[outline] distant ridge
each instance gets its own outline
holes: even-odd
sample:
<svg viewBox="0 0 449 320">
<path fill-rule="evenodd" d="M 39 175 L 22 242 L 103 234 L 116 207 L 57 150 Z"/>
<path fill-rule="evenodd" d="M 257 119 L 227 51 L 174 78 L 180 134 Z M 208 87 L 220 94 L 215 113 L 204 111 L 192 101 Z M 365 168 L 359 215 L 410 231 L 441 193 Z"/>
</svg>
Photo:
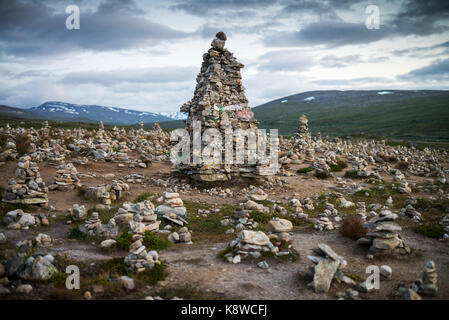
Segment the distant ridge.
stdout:
<svg viewBox="0 0 449 320">
<path fill-rule="evenodd" d="M 93 121 L 97 122 L 102 121 L 109 124 L 116 124 L 129 125 L 138 123 L 142 120 L 144 123 L 161 122 L 181 119 L 180 118 L 180 114 L 176 112 L 170 113 L 159 113 L 140 111 L 129 109 L 96 105 L 84 105 L 72 104 L 64 102 L 54 101 L 50 101 L 44 103 L 37 107 L 31 107 L 28 111 L 42 118 L 55 119 L 69 121 Z"/>
</svg>

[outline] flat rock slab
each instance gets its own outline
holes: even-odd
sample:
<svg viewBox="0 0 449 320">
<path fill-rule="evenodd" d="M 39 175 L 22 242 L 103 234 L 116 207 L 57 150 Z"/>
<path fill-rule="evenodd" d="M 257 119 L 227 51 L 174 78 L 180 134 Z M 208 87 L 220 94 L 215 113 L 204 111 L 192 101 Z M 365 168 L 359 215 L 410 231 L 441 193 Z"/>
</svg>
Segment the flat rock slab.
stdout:
<svg viewBox="0 0 449 320">
<path fill-rule="evenodd" d="M 293 227 L 292 223 L 288 220 L 284 219 L 281 219 L 277 220 L 273 220 L 269 221 L 269 229 L 270 231 L 275 233 L 288 232 L 292 231 Z"/>
<path fill-rule="evenodd" d="M 327 245 L 323 243 L 319 243 L 321 244 L 318 244 L 318 248 L 327 256 L 336 261 L 339 261 L 339 257 L 332 249 L 332 248 Z"/>
<path fill-rule="evenodd" d="M 244 242 L 244 243 L 257 245 L 262 246 L 267 245 L 271 242 L 270 241 L 268 237 L 265 233 L 261 231 L 257 231 L 243 230 L 239 235 L 240 240 Z"/>
<path fill-rule="evenodd" d="M 315 272 L 313 280 L 313 288 L 316 293 L 326 293 L 329 289 L 333 278 L 339 266 L 339 261 L 332 260 L 328 259 L 324 259 L 319 261 L 315 268 Z"/>
</svg>

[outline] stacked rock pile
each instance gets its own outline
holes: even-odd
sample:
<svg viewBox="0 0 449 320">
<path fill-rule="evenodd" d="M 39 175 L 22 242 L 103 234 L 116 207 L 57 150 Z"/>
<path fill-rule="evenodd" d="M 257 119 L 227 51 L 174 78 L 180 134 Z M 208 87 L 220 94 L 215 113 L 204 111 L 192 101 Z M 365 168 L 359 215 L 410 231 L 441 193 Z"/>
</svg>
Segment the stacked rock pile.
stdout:
<svg viewBox="0 0 449 320">
<path fill-rule="evenodd" d="M 18 158 L 18 154 L 15 141 L 10 137 L 9 136 L 6 140 L 5 146 L 1 149 L 0 150 L 2 151 L 0 154 L 0 162 L 4 162 L 8 160 L 15 160 Z"/>
<path fill-rule="evenodd" d="M 47 218 L 45 214 L 41 213 L 35 214 L 26 213 L 19 209 L 15 209 L 17 210 L 10 211 L 6 214 L 6 218 L 7 228 L 12 229 L 18 229 L 27 230 L 31 227 L 36 227 L 40 225 L 48 225 L 49 223 Z"/>
<path fill-rule="evenodd" d="M 75 221 L 77 221 L 85 219 L 87 215 L 87 213 L 86 209 L 84 205 L 79 206 L 78 204 L 73 204 L 72 208 L 69 208 L 69 211 Z"/>
<path fill-rule="evenodd" d="M 46 158 L 47 164 L 54 167 L 58 167 L 64 164 L 65 158 L 64 154 L 54 153 L 49 153 Z"/>
<path fill-rule="evenodd" d="M 308 124 L 308 120 L 307 118 L 303 113 L 298 120 L 298 125 L 296 133 L 294 137 L 293 136 L 294 149 L 299 151 L 300 152 L 304 152 L 308 149 L 310 149 L 312 140 L 309 131 Z M 308 159 L 311 160 L 313 159 Z"/>
<path fill-rule="evenodd" d="M 285 246 L 277 246 L 270 241 L 270 239 L 264 232 L 260 231 L 242 230 L 236 239 L 230 242 L 229 247 L 230 251 L 224 255 L 225 259 L 230 263 L 240 263 L 242 259 L 250 257 L 255 258 L 259 258 L 263 252 L 270 252 L 276 256 L 293 255 L 291 244 L 286 249 Z"/>
<path fill-rule="evenodd" d="M 254 220 L 250 218 L 250 210 L 245 210 L 243 206 L 242 205 L 235 209 L 235 210 L 230 218 L 224 219 L 221 222 L 222 225 L 226 226 L 230 224 L 234 226 L 236 231 L 241 231 L 244 229 L 254 229 L 258 227 L 258 223 L 254 221 Z M 233 233 L 235 229 L 229 229 L 225 232 L 228 233 Z"/>
<path fill-rule="evenodd" d="M 148 200 L 134 204 L 135 203 L 124 203 L 117 213 L 114 218 L 117 224 L 127 224 L 132 232 L 142 234 L 147 231 L 155 231 L 159 230 L 159 226 L 162 221 L 157 220 L 157 216 L 154 212 L 154 206 L 152 202 Z"/>
<path fill-rule="evenodd" d="M 335 221 L 337 223 L 341 221 L 338 210 L 334 207 L 334 205 L 330 203 L 326 203 L 326 207 L 324 211 L 320 214 L 319 215 L 314 225 L 314 229 L 317 230 L 321 231 L 326 230 L 333 230 L 338 227 L 338 224 L 334 224 Z M 334 219 L 334 223 L 331 219 L 332 216 Z"/>
<path fill-rule="evenodd" d="M 191 234 L 187 227 L 182 227 L 176 232 L 172 232 L 174 233 L 169 234 L 168 239 L 170 242 L 177 243 L 186 243 L 190 244 L 192 243 L 191 238 Z"/>
<path fill-rule="evenodd" d="M 430 260 L 426 264 L 424 271 L 422 275 L 422 278 L 417 280 L 412 283 L 405 283 L 401 282 L 398 286 L 393 292 L 393 296 L 397 296 L 400 300 L 422 300 L 420 295 L 434 297 L 438 294 L 438 288 L 437 284 L 438 280 L 438 276 L 436 268 L 434 261 Z"/>
<path fill-rule="evenodd" d="M 221 145 L 233 149 L 235 154 L 236 146 L 231 138 L 229 142 L 226 136 L 231 136 L 234 129 L 253 129 L 257 129 L 257 123 L 246 98 L 240 70 L 244 65 L 236 60 L 232 53 L 224 47 L 227 37 L 223 32 L 219 32 L 211 44 L 211 48 L 203 56 L 203 60 L 193 98 L 182 106 L 180 111 L 189 115 L 186 121 L 186 129 L 189 133 L 192 141 L 195 121 L 199 121 L 201 125 L 201 136 L 208 128 L 214 128 L 220 131 L 222 141 Z M 234 176 L 255 177 L 259 175 L 272 174 L 277 167 L 273 169 L 268 167 L 269 162 L 268 158 L 263 164 L 256 156 L 255 163 L 225 165 L 225 164 L 202 163 L 189 165 L 185 162 L 177 165 L 179 171 L 190 176 L 194 179 L 201 181 L 214 181 L 227 180 Z M 202 148 L 206 146 L 206 142 L 202 141 Z M 258 136 L 258 131 L 256 130 L 254 135 Z"/>
<path fill-rule="evenodd" d="M 134 233 L 132 239 L 132 243 L 129 248 L 129 254 L 125 257 L 124 261 L 129 267 L 137 272 L 141 272 L 151 270 L 156 264 L 160 264 L 159 257 L 157 251 L 153 250 L 148 251 L 143 243 L 143 235 L 140 233 Z"/>
<path fill-rule="evenodd" d="M 48 196 L 47 198 L 48 189 L 40 176 L 39 167 L 35 162 L 30 162 L 31 158 L 28 156 L 22 156 L 17 163 L 17 168 L 15 174 L 16 177 L 10 180 L 3 199 L 1 200 L 4 202 L 18 204 L 16 203 L 39 205 L 46 207 L 48 204 Z"/>
<path fill-rule="evenodd" d="M 402 216 L 405 216 L 411 219 L 416 222 L 422 222 L 422 218 L 421 213 L 416 210 L 413 206 L 412 204 L 407 204 L 405 208 L 402 208 L 398 214 Z"/>
<path fill-rule="evenodd" d="M 308 286 L 312 288 L 317 293 L 324 293 L 329 291 L 333 278 L 339 278 L 339 280 L 348 284 L 353 284 L 353 282 L 341 272 L 337 272 L 344 268 L 347 264 L 343 257 L 337 254 L 327 245 L 323 243 L 319 243 L 317 248 L 312 248 L 312 255 L 306 257 L 315 264 L 309 270 L 309 274 L 313 276 L 313 281 Z"/>
<path fill-rule="evenodd" d="M 90 236 L 98 236 L 104 238 L 114 238 L 118 235 L 119 229 L 115 222 L 114 218 L 111 218 L 106 224 L 102 224 L 101 220 L 100 220 L 98 212 L 92 212 L 91 216 L 84 224 L 80 226 L 80 231 L 89 235 Z"/>
<path fill-rule="evenodd" d="M 449 214 L 445 214 L 447 215 L 443 216 L 440 222 L 440 225 L 443 226 L 445 234 L 444 233 L 443 239 L 448 240 L 449 240 Z"/>
<path fill-rule="evenodd" d="M 406 254 L 410 253 L 410 249 L 400 237 L 399 233 L 402 229 L 399 225 L 393 222 L 399 216 L 388 210 L 382 210 L 377 217 L 372 218 L 368 223 L 361 225 L 368 229 L 366 236 L 357 240 L 358 243 L 362 245 L 371 245 L 370 251 L 373 255 L 388 254 Z"/>
<path fill-rule="evenodd" d="M 435 264 L 432 260 L 429 260 L 426 265 L 422 276 L 422 280 L 420 281 L 414 282 L 417 284 L 418 288 L 418 293 L 424 295 L 430 296 L 434 296 L 437 294 L 438 290 L 437 284 L 438 276 Z"/>
<path fill-rule="evenodd" d="M 290 215 L 294 217 L 302 219 L 305 219 L 309 216 L 303 212 L 303 207 L 300 200 L 294 198 L 290 200 L 290 203 L 293 208 L 293 212 Z"/>
<path fill-rule="evenodd" d="M 365 202 L 357 202 L 356 205 L 356 216 L 357 216 L 363 219 L 366 219 L 366 209 Z"/>
<path fill-rule="evenodd" d="M 75 167 L 72 163 L 66 163 L 68 164 L 63 164 L 59 166 L 56 172 L 56 176 L 54 182 L 48 186 L 49 190 L 54 190 L 65 191 L 74 189 L 77 187 L 81 187 L 80 180 L 78 176 L 78 173 Z"/>
<path fill-rule="evenodd" d="M 130 189 L 129 185 L 121 181 L 113 180 L 111 184 L 109 184 L 93 187 L 89 187 L 85 190 L 84 197 L 90 200 L 99 200 L 103 205 L 107 206 L 111 205 L 112 201 L 120 200 L 125 196 Z"/>
<path fill-rule="evenodd" d="M 163 218 L 168 221 L 176 224 L 182 226 L 188 222 L 184 220 L 187 215 L 187 211 L 185 207 L 183 202 L 178 193 L 163 192 L 162 196 L 163 204 L 156 207 L 155 212 L 157 215 Z"/>
<path fill-rule="evenodd" d="M 291 236 L 290 232 L 293 230 L 293 226 L 291 222 L 289 220 L 277 218 L 273 218 L 269 223 L 269 236 L 270 240 L 278 241 L 282 241 L 286 243 L 290 242 L 291 240 Z"/>
</svg>

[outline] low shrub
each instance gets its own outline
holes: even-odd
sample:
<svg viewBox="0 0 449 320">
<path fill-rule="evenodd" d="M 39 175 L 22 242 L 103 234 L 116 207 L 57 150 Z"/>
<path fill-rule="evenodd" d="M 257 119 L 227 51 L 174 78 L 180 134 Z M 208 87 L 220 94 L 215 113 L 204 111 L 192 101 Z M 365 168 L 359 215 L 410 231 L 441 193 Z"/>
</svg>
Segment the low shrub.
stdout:
<svg viewBox="0 0 449 320">
<path fill-rule="evenodd" d="M 143 243 L 148 249 L 153 250 L 157 250 L 157 251 L 165 249 L 171 245 L 171 242 L 166 239 L 162 238 L 158 236 L 152 232 L 148 231 L 145 231 L 143 239 Z"/>
<path fill-rule="evenodd" d="M 329 173 L 325 171 L 318 170 L 315 172 L 315 176 L 319 179 L 326 179 L 330 177 L 330 174 Z"/>
<path fill-rule="evenodd" d="M 356 170 L 348 170 L 346 171 L 344 176 L 347 178 L 354 179 L 358 179 L 362 178 L 358 175 L 358 171 Z"/>
<path fill-rule="evenodd" d="M 340 232 L 343 236 L 356 240 L 366 235 L 367 229 L 362 226 L 363 222 L 361 218 L 356 216 L 350 216 L 343 219 L 341 225 Z"/>
<path fill-rule="evenodd" d="M 82 232 L 81 231 L 78 226 L 74 226 L 74 227 L 70 229 L 68 236 L 69 239 L 83 240 L 86 239 L 86 235 Z"/>
<path fill-rule="evenodd" d="M 18 152 L 19 156 L 22 156 L 27 153 L 28 148 L 31 142 L 30 138 L 27 135 L 23 134 L 24 135 L 20 135 L 16 136 L 15 140 L 17 152 Z"/>
<path fill-rule="evenodd" d="M 409 163 L 405 161 L 399 161 L 396 166 L 399 170 L 407 170 L 409 166 Z"/>
<path fill-rule="evenodd" d="M 348 167 L 348 163 L 344 160 L 339 158 L 338 160 L 337 158 L 337 165 L 341 168 L 343 169 Z"/>
<path fill-rule="evenodd" d="M 307 168 L 302 168 L 297 170 L 296 172 L 299 174 L 304 174 L 312 171 L 316 169 L 313 168 L 311 167 L 305 167 Z"/>
<path fill-rule="evenodd" d="M 116 244 L 115 245 L 116 247 L 124 250 L 128 250 L 132 242 L 132 234 L 127 231 L 124 231 L 120 233 L 115 240 L 116 240 Z"/>
</svg>

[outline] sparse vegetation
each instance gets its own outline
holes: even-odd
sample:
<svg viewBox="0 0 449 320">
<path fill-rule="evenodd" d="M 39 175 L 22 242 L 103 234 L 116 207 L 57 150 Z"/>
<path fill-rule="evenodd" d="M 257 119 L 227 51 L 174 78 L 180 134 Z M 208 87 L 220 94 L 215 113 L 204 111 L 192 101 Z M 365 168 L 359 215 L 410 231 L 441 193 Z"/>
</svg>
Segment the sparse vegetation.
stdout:
<svg viewBox="0 0 449 320">
<path fill-rule="evenodd" d="M 326 179 L 330 177 L 330 174 L 328 172 L 319 170 L 316 170 L 315 175 L 318 179 Z"/>
<path fill-rule="evenodd" d="M 158 236 L 152 232 L 148 231 L 144 232 L 143 243 L 145 245 L 148 250 L 157 250 L 157 251 L 165 249 L 171 245 L 171 242 L 166 239 L 162 238 Z"/>
<path fill-rule="evenodd" d="M 115 238 L 116 242 L 115 246 L 118 248 L 125 250 L 129 250 L 128 249 L 132 242 L 132 233 L 131 233 L 126 230 L 124 231 L 123 231 Z"/>
<path fill-rule="evenodd" d="M 358 175 L 358 171 L 356 170 L 348 170 L 346 171 L 344 176 L 347 178 L 354 179 L 360 179 L 363 178 Z"/>
<path fill-rule="evenodd" d="M 362 226 L 363 222 L 360 217 L 354 216 L 348 216 L 343 219 L 341 225 L 340 232 L 343 236 L 356 240 L 366 235 L 367 229 Z"/>
<path fill-rule="evenodd" d="M 22 156 L 27 153 L 27 151 L 30 145 L 31 141 L 28 135 L 24 134 L 23 135 L 19 135 L 15 137 L 16 148 L 19 155 L 20 156 Z"/>
<path fill-rule="evenodd" d="M 310 167 L 305 167 L 307 168 L 302 168 L 297 170 L 296 172 L 299 174 L 305 174 L 314 170 L 315 170 L 314 168 Z"/>
<path fill-rule="evenodd" d="M 85 234 L 79 229 L 79 226 L 75 226 L 70 229 L 68 236 L 69 239 L 84 240 L 87 238 Z"/>
<path fill-rule="evenodd" d="M 444 233 L 444 231 L 443 227 L 438 224 L 421 224 L 423 225 L 418 225 L 413 228 L 414 231 L 419 234 L 423 235 L 427 237 L 438 239 L 443 237 Z"/>
</svg>

